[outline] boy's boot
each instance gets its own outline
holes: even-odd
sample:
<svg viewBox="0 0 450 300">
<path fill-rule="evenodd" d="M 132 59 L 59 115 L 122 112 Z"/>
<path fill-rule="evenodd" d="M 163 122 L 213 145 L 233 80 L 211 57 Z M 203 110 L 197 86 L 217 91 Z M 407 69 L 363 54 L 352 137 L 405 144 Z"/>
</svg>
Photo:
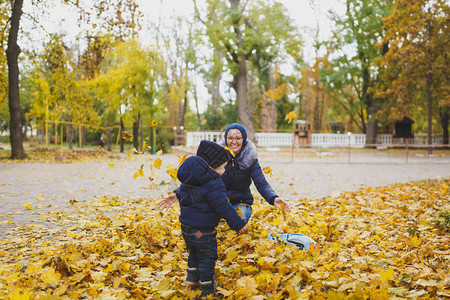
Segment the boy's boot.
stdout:
<svg viewBox="0 0 450 300">
<path fill-rule="evenodd" d="M 192 287 L 198 287 L 199 283 L 199 276 L 197 268 L 192 268 L 188 267 L 187 270 L 187 276 L 185 282 L 187 284 L 191 286 Z"/>
<path fill-rule="evenodd" d="M 211 280 L 213 281 L 203 282 L 200 281 L 200 289 L 202 293 L 201 296 L 202 299 L 207 299 L 208 296 L 211 295 L 215 296 L 217 283 L 215 279 Z"/>
</svg>

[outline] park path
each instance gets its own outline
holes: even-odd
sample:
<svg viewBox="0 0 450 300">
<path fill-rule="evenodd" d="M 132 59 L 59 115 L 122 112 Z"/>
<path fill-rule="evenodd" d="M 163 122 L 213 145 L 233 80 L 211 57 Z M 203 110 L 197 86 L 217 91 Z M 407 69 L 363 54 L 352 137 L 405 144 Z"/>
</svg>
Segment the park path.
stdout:
<svg viewBox="0 0 450 300">
<path fill-rule="evenodd" d="M 144 198 L 159 199 L 177 186 L 165 171 L 168 164 L 177 166 L 178 162 L 176 155 L 168 154 L 158 156 L 144 154 L 131 159 L 124 155 L 107 160 L 69 163 L 21 162 L 0 162 L 0 239 L 9 228 L 37 221 L 37 212 L 51 211 L 68 209 L 71 201 L 89 201 L 102 196 L 126 198 Z M 362 187 L 375 187 L 383 185 L 443 177 L 450 177 L 450 152 L 428 157 L 419 153 L 411 153 L 407 164 L 403 152 L 392 153 L 369 151 L 352 151 L 349 164 L 348 153 L 344 150 L 337 152 L 318 151 L 313 150 L 298 152 L 293 156 L 291 152 L 274 149 L 260 149 L 259 154 L 261 167 L 272 167 L 273 178 L 266 174 L 268 180 L 281 197 L 294 202 L 302 198 L 315 199 L 333 195 L 345 190 L 357 190 Z M 150 170 L 151 159 L 157 158 L 161 158 L 163 162 L 160 170 Z M 132 178 L 142 164 L 146 177 Z M 33 210 L 25 208 L 28 203 Z M 153 181 L 148 180 L 148 176 L 154 177 Z"/>
</svg>

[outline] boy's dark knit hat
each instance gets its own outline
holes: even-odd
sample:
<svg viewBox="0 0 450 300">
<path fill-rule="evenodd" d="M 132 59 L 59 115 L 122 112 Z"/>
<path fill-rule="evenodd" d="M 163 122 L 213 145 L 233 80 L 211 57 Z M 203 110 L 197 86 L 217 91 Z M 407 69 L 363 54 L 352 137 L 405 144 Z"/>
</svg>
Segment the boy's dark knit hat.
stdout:
<svg viewBox="0 0 450 300">
<path fill-rule="evenodd" d="M 224 163 L 229 160 L 229 152 L 225 148 L 214 142 L 206 140 L 202 140 L 199 146 L 197 151 L 197 155 L 205 160 L 211 168 L 215 169 Z"/>
</svg>

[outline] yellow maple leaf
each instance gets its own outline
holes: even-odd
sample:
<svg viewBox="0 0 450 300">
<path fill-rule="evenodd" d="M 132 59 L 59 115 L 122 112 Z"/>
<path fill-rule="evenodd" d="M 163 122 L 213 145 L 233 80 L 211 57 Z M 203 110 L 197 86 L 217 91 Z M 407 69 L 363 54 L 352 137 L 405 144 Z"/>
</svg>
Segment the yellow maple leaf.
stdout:
<svg viewBox="0 0 450 300">
<path fill-rule="evenodd" d="M 292 120 L 293 119 L 297 117 L 296 113 L 293 111 L 290 112 L 286 115 L 285 120 L 289 120 L 288 123 L 290 124 Z"/>
<path fill-rule="evenodd" d="M 28 292 L 30 291 L 20 288 L 18 288 L 13 291 L 14 292 L 9 293 L 6 299 L 15 300 L 23 300 L 34 299 L 35 294 L 32 292 Z"/>
<path fill-rule="evenodd" d="M 153 165 L 156 169 L 160 169 L 162 162 L 163 161 L 159 158 L 158 158 L 154 161 Z"/>
<path fill-rule="evenodd" d="M 447 194 L 449 186 L 447 184 L 443 183 L 442 185 L 441 183 L 440 189 L 440 193 L 444 195 L 445 194 Z"/>
<path fill-rule="evenodd" d="M 313 255 L 313 256 L 317 256 L 319 253 L 319 245 L 318 243 L 314 244 L 315 243 L 310 243 L 310 250 Z"/>
<path fill-rule="evenodd" d="M 156 152 L 156 155 L 161 155 L 163 152 L 163 150 L 160 150 Z"/>
<path fill-rule="evenodd" d="M 8 276 L 2 278 L 3 281 L 10 282 L 15 281 L 20 279 L 22 274 L 20 273 L 22 272 L 16 272 Z"/>
<path fill-rule="evenodd" d="M 271 178 L 273 178 L 272 169 L 271 167 L 264 167 L 263 170 L 264 173 L 269 174 Z"/>
<path fill-rule="evenodd" d="M 40 194 L 37 198 L 36 196 L 36 200 L 41 201 L 45 200 L 43 199 L 45 198 L 41 195 Z"/>
<path fill-rule="evenodd" d="M 414 247 L 418 247 L 421 243 L 421 240 L 415 235 L 409 239 L 408 244 Z"/>
<path fill-rule="evenodd" d="M 135 178 L 139 177 L 139 173 L 137 172 L 133 175 L 133 179 L 137 179 Z"/>
<path fill-rule="evenodd" d="M 133 140 L 133 136 L 128 133 L 127 131 L 121 131 L 122 135 L 122 138 L 126 140 L 131 141 Z"/>
<path fill-rule="evenodd" d="M 281 219 L 278 217 L 277 217 L 273 219 L 273 224 L 276 225 L 280 225 L 282 223 L 282 219 Z"/>
<path fill-rule="evenodd" d="M 182 164 L 186 159 L 187 158 L 188 154 L 186 154 L 182 157 L 177 154 L 176 154 L 179 160 L 179 164 Z"/>
<path fill-rule="evenodd" d="M 128 150 L 127 152 L 127 156 L 130 158 L 131 158 L 131 154 Z"/>
<path fill-rule="evenodd" d="M 24 207 L 30 210 L 33 210 L 33 207 L 32 209 L 31 204 L 25 204 Z"/>
<path fill-rule="evenodd" d="M 139 175 L 142 177 L 144 177 L 143 166 L 145 165 L 142 164 L 138 170 Z"/>
<path fill-rule="evenodd" d="M 46 283 L 55 284 L 59 283 L 61 275 L 57 272 L 51 267 L 48 267 L 44 269 L 40 277 L 42 281 L 43 281 Z"/>
<path fill-rule="evenodd" d="M 232 295 L 234 291 L 229 291 L 223 288 L 217 287 L 216 288 L 219 294 L 221 294 L 226 297 L 230 296 Z"/>
<path fill-rule="evenodd" d="M 394 272 L 393 268 L 389 268 L 388 270 L 380 269 L 379 273 L 381 278 L 381 281 L 384 282 L 388 282 L 390 280 L 394 280 Z"/>
<path fill-rule="evenodd" d="M 285 203 L 282 202 L 280 206 L 281 206 L 281 210 L 280 208 L 283 218 L 286 219 L 286 214 Z"/>
<path fill-rule="evenodd" d="M 26 274 L 33 275 L 37 273 L 42 269 L 40 264 L 35 264 L 31 263 L 33 264 L 28 265 L 25 272 Z"/>
<path fill-rule="evenodd" d="M 167 169 L 166 172 L 170 175 L 174 182 L 175 181 L 177 180 L 177 169 L 174 167 L 170 165 L 167 165 Z"/>
</svg>

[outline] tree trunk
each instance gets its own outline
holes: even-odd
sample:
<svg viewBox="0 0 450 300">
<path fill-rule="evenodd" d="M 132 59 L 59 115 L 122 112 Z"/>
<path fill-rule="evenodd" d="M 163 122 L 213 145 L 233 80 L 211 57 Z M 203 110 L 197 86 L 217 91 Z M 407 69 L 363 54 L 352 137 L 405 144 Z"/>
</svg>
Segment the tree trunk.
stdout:
<svg viewBox="0 0 450 300">
<path fill-rule="evenodd" d="M 247 68 L 246 64 L 247 60 L 247 55 L 244 53 L 239 53 L 239 52 L 235 55 L 236 57 L 235 61 L 238 65 L 238 70 L 237 74 L 233 78 L 233 87 L 236 93 L 236 100 L 238 108 L 238 113 L 239 121 L 246 129 L 247 133 L 247 137 L 255 143 L 254 134 L 254 130 L 252 116 L 252 111 L 249 111 L 249 106 L 247 100 Z M 233 17 L 234 29 L 236 35 L 238 48 L 243 50 L 243 39 L 241 30 L 239 28 L 239 16 L 237 19 Z M 239 15 L 239 4 L 240 0 L 229 0 L 231 5 L 232 16 L 234 14 Z"/>
<path fill-rule="evenodd" d="M 20 47 L 17 44 L 17 38 L 19 29 L 20 19 L 22 12 L 23 0 L 15 0 L 11 18 L 11 25 L 8 38 L 8 47 L 6 51 L 7 56 L 9 83 L 9 100 L 10 122 L 10 132 L 11 154 L 11 159 L 22 159 L 26 157 L 23 145 L 22 120 L 22 111 L 20 106 L 19 85 L 19 76 L 18 57 L 21 51 Z"/>
<path fill-rule="evenodd" d="M 448 131 L 449 124 L 450 110 L 450 106 L 444 106 L 446 107 L 441 107 L 439 110 L 441 122 L 441 126 L 443 130 L 443 143 L 444 145 L 448 145 L 449 143 L 449 129 Z"/>
<path fill-rule="evenodd" d="M 211 86 L 211 90 L 212 104 L 215 109 L 218 109 L 220 101 L 220 83 L 222 75 L 221 70 L 220 72 L 221 63 L 220 65 L 221 54 L 221 50 L 216 47 L 214 51 L 214 61 L 212 73 L 213 75 Z"/>
<path fill-rule="evenodd" d="M 139 126 L 140 138 L 141 144 L 144 140 L 144 135 L 143 122 L 143 118 L 140 118 L 139 116 L 140 121 L 139 122 Z"/>
<path fill-rule="evenodd" d="M 139 151 L 139 130 L 140 116 L 140 112 L 138 112 L 138 114 L 137 119 L 134 120 L 133 125 L 133 130 L 132 128 L 133 134 L 133 142 L 132 142 L 135 149 Z"/>
<path fill-rule="evenodd" d="M 428 119 L 427 138 L 428 150 L 428 154 L 432 154 L 432 147 L 431 149 L 432 141 L 432 106 L 433 100 L 431 91 L 432 81 L 432 76 L 430 71 L 427 77 L 427 91 L 428 111 Z"/>
<path fill-rule="evenodd" d="M 188 61 L 186 61 L 185 70 L 185 83 L 186 81 L 184 92 L 184 101 L 183 105 L 181 118 L 180 122 L 180 126 L 183 126 L 184 128 L 185 121 L 185 117 L 187 112 L 188 106 L 188 67 Z"/>
<path fill-rule="evenodd" d="M 254 141 L 254 129 L 251 114 L 248 107 L 247 99 L 246 94 L 247 96 L 247 74 L 246 61 L 244 55 L 241 55 L 241 59 L 239 63 L 239 70 L 237 75 L 235 75 L 235 81 L 236 83 L 235 90 L 237 97 L 238 115 L 240 123 L 244 126 L 247 132 L 247 135 L 250 140 Z"/>
<path fill-rule="evenodd" d="M 23 140 L 27 140 L 28 128 L 29 124 L 29 120 L 27 117 L 25 120 L 25 123 L 23 127 Z"/>
<path fill-rule="evenodd" d="M 74 137 L 73 130 L 72 117 L 71 118 L 69 115 L 68 120 L 69 121 L 68 128 L 67 132 L 68 146 L 71 151 L 73 148 L 73 135 Z"/>
<path fill-rule="evenodd" d="M 123 124 L 122 116 L 120 119 L 120 134 L 119 132 L 120 136 L 120 153 L 123 153 L 124 151 L 124 140 L 122 136 L 122 132 L 125 131 L 124 122 Z"/>
<path fill-rule="evenodd" d="M 107 139 L 107 151 L 111 151 L 111 129 L 108 125 L 106 137 Z"/>
</svg>

